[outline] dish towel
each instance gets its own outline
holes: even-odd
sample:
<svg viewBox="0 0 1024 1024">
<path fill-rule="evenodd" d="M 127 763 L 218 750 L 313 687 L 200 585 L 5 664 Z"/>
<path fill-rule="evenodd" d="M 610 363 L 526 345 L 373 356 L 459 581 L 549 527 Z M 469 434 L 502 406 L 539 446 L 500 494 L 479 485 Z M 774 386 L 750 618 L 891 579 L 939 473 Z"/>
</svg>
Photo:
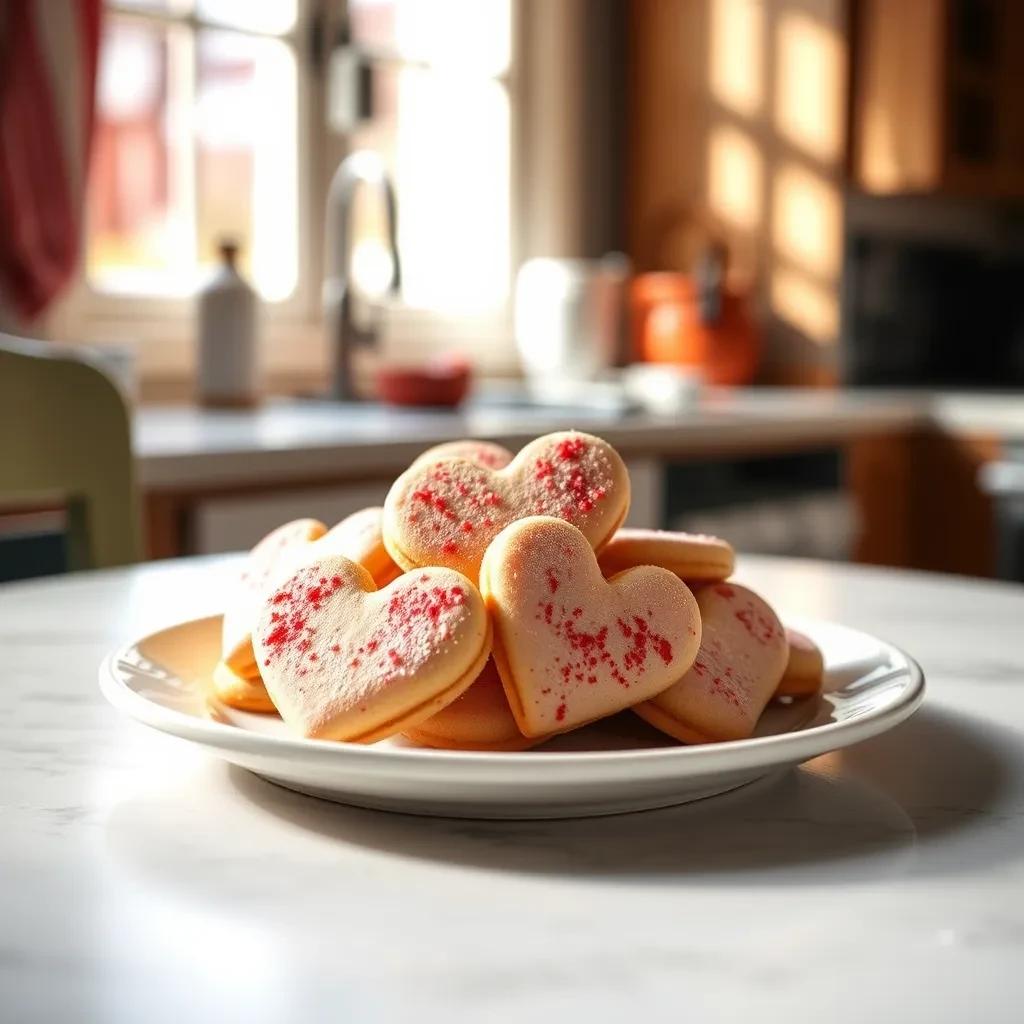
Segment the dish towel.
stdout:
<svg viewBox="0 0 1024 1024">
<path fill-rule="evenodd" d="M 39 315 L 69 281 L 79 256 L 85 181 L 92 126 L 100 23 L 101 0 L 14 0 L 0 4 L 0 305 L 6 305 L 19 320 L 30 321 Z"/>
</svg>

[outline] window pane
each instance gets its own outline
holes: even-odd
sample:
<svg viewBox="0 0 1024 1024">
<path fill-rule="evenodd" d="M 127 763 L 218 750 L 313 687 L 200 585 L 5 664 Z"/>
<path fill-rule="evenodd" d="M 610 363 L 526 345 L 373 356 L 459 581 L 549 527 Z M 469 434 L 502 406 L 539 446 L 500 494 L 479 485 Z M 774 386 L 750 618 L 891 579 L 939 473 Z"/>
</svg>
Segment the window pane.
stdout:
<svg viewBox="0 0 1024 1024">
<path fill-rule="evenodd" d="M 297 90 L 295 59 L 289 47 L 279 41 L 208 30 L 199 35 L 196 107 L 198 256 L 201 264 L 215 263 L 218 239 L 230 235 L 242 244 L 242 264 L 265 299 L 277 300 L 287 297 L 296 287 L 298 264 L 297 154 Z"/>
<path fill-rule="evenodd" d="M 297 0 L 213 0 L 196 0 L 195 10 L 198 17 L 234 28 L 280 35 L 289 32 L 295 25 L 297 17 Z"/>
<path fill-rule="evenodd" d="M 510 262 L 509 104 L 506 89 L 494 80 L 445 75 L 413 67 L 398 72 L 378 70 L 377 100 L 388 99 L 377 108 L 380 116 L 357 135 L 356 144 L 382 152 L 395 170 L 403 298 L 410 306 L 467 316 L 496 310 L 507 300 Z M 364 285 L 372 286 L 387 270 L 382 255 L 382 226 L 369 210 L 364 218 L 357 207 L 354 270 Z"/>
<path fill-rule="evenodd" d="M 189 221 L 187 170 L 183 165 L 181 126 L 187 126 L 187 113 L 172 101 L 170 83 L 175 61 L 168 32 L 150 23 L 109 17 L 105 25 L 97 93 L 97 108 L 88 200 L 87 273 L 99 287 L 130 291 L 149 290 L 155 279 L 167 280 L 186 271 L 192 257 L 192 233 Z"/>
<path fill-rule="evenodd" d="M 217 240 L 229 234 L 242 245 L 242 264 L 265 299 L 280 300 L 294 292 L 298 275 L 297 90 L 295 59 L 288 45 L 279 41 L 214 30 L 201 32 L 194 44 L 190 31 L 182 26 L 163 27 L 136 19 L 112 17 L 106 24 L 100 63 L 96 129 L 88 195 L 87 275 L 91 283 L 103 291 L 148 295 L 186 295 L 193 292 L 217 257 Z"/>
<path fill-rule="evenodd" d="M 509 66 L 511 39 L 511 0 L 351 0 L 348 4 L 353 41 L 368 48 L 395 52 L 407 59 L 426 62 L 449 68 L 459 68 L 494 75 L 504 72 Z"/>
</svg>

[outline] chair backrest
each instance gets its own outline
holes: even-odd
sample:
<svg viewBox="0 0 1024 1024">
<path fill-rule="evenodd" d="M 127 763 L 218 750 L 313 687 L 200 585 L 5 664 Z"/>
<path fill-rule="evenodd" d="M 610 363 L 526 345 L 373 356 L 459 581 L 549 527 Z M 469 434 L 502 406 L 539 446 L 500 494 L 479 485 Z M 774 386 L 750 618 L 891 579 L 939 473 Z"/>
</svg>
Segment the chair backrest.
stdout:
<svg viewBox="0 0 1024 1024">
<path fill-rule="evenodd" d="M 137 498 L 134 486 L 129 414 L 124 399 L 114 382 L 85 354 L 66 347 L 23 340 L 0 334 L 0 506 L 55 497 L 67 507 L 68 563 L 70 569 L 99 568 L 137 562 L 140 551 Z"/>
</svg>

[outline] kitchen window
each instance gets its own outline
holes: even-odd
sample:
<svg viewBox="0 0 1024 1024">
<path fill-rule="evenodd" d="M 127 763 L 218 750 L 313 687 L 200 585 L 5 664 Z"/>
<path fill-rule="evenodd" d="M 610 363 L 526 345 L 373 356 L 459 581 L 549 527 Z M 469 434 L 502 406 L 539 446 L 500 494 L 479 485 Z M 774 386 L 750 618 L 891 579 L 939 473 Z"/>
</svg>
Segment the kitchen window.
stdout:
<svg viewBox="0 0 1024 1024">
<path fill-rule="evenodd" d="M 306 19 L 311 7 L 296 0 L 248 3 L 243 0 L 118 0 L 107 4 L 97 88 L 96 116 L 86 213 L 85 277 L 91 291 L 106 298 L 180 298 L 191 295 L 216 260 L 218 239 L 230 235 L 242 244 L 242 265 L 265 300 L 279 303 L 295 296 L 300 276 L 300 181 L 308 181 L 311 147 L 300 136 L 300 63 L 305 62 Z"/>
<path fill-rule="evenodd" d="M 275 326 L 304 326 L 290 361 L 317 363 L 325 188 L 344 152 L 366 147 L 382 154 L 393 171 L 398 200 L 403 283 L 400 308 L 392 311 L 392 333 L 466 346 L 508 331 L 507 316 L 513 253 L 514 0 L 348 0 L 346 30 L 341 4 L 306 0 L 108 0 L 97 92 L 96 125 L 88 194 L 82 275 L 58 320 L 58 333 L 80 340 L 110 339 L 152 342 L 143 372 L 188 372 L 192 295 L 217 261 L 217 241 L 227 235 L 241 242 L 241 266 L 265 301 L 272 346 Z M 371 196 L 356 202 L 355 276 L 370 291 L 389 274 L 378 215 Z"/>
<path fill-rule="evenodd" d="M 394 174 L 399 208 L 398 241 L 403 263 L 403 297 L 410 307 L 447 314 L 482 315 L 501 309 L 508 299 L 511 249 L 512 0 L 349 0 L 349 15 L 353 46 L 365 65 L 370 114 L 350 135 L 355 148 L 370 148 L 384 155 Z M 364 224 L 356 251 L 356 272 L 371 276 L 384 254 L 382 223 Z"/>
</svg>

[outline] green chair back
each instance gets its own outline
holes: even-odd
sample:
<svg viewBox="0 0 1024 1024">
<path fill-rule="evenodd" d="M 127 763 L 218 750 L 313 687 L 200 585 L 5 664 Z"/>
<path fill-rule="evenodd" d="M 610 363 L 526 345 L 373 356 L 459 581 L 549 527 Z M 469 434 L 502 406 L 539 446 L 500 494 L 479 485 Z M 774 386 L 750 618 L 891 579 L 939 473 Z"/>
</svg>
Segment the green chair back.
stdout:
<svg viewBox="0 0 1024 1024">
<path fill-rule="evenodd" d="M 56 499 L 67 509 L 67 566 L 73 570 L 125 565 L 140 559 L 140 548 L 137 498 L 134 485 L 128 409 L 120 391 L 110 378 L 83 353 L 48 343 L 27 341 L 0 334 L 0 507 Z"/>
</svg>

